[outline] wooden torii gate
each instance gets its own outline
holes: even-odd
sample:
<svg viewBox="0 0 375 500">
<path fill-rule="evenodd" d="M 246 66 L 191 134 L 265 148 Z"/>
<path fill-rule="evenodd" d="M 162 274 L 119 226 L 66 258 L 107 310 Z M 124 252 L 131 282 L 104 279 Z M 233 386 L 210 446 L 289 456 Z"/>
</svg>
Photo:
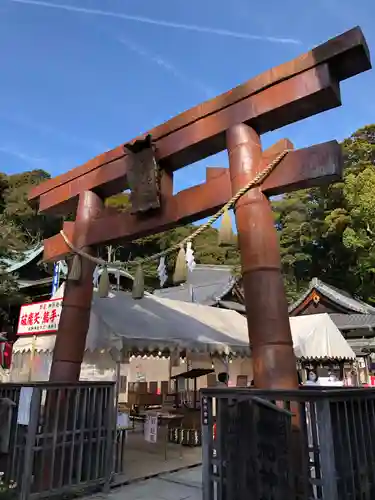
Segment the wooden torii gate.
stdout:
<svg viewBox="0 0 375 500">
<path fill-rule="evenodd" d="M 76 210 L 76 222 L 64 222 L 63 230 L 75 247 L 93 255 L 96 246 L 118 241 L 129 241 L 201 219 L 211 215 L 285 150 L 294 148 L 288 140 L 281 140 L 263 153 L 259 135 L 341 105 L 339 82 L 371 68 L 368 49 L 362 31 L 356 27 L 287 63 L 272 69 L 221 95 L 178 115 L 139 138 L 102 154 L 67 173 L 45 182 L 31 190 L 29 200 L 39 204 L 40 213 L 63 214 Z M 342 174 L 342 159 L 338 143 L 333 141 L 288 153 L 266 179 L 241 197 L 234 208 L 238 232 L 249 333 L 253 356 L 255 386 L 263 388 L 292 388 L 297 386 L 296 367 L 289 323 L 287 303 L 283 284 L 277 233 L 268 197 L 337 180 Z M 80 281 L 67 281 L 50 380 L 67 382 L 78 380 L 88 328 L 93 289 L 92 280 L 94 264 L 84 259 Z M 207 168 L 206 183 L 173 194 L 173 171 L 219 152 L 228 149 L 229 169 Z M 131 187 L 132 213 L 114 213 L 104 207 L 104 199 Z M 44 241 L 44 261 L 52 261 L 64 258 L 72 252 L 59 234 Z M 160 168 L 160 182 L 147 166 L 155 160 Z"/>
</svg>

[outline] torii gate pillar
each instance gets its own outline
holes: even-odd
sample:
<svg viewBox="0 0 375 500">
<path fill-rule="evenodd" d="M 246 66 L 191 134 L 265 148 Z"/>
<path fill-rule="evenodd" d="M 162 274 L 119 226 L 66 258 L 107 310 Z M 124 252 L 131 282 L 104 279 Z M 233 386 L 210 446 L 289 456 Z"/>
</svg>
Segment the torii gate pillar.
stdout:
<svg viewBox="0 0 375 500">
<path fill-rule="evenodd" d="M 295 357 L 292 344 L 287 302 L 283 283 L 279 245 L 271 206 L 260 186 L 250 190 L 239 199 L 234 209 L 238 233 L 249 335 L 252 353 L 255 386 L 267 389 L 278 388 L 292 388 L 298 385 Z M 226 133 L 232 191 L 234 195 L 258 174 L 262 167 L 262 149 L 259 135 L 250 127 L 244 124 L 232 126 Z"/>
<path fill-rule="evenodd" d="M 81 277 L 79 281 L 72 281 L 68 279 L 65 284 L 62 312 L 59 325 L 59 335 L 56 335 L 56 340 L 50 374 L 50 381 L 61 382 L 73 382 L 79 380 L 82 360 L 84 355 L 86 338 L 90 320 L 90 315 L 93 292 L 93 275 L 95 264 L 87 259 L 81 259 Z M 89 222 L 99 216 L 104 206 L 102 199 L 92 191 L 83 191 L 79 197 L 76 218 L 77 222 Z M 84 245 L 85 233 L 78 230 L 74 232 L 74 243 L 75 247 L 93 256 L 94 248 Z"/>
</svg>

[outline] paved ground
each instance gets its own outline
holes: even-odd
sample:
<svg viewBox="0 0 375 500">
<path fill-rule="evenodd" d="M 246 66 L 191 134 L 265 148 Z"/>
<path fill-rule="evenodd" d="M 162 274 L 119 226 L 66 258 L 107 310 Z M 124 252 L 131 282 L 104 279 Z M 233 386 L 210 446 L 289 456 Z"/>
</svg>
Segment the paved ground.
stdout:
<svg viewBox="0 0 375 500">
<path fill-rule="evenodd" d="M 202 500 L 201 481 L 202 474 L 201 467 L 195 467 L 190 469 L 185 469 L 174 473 L 164 474 L 157 477 L 143 481 L 137 482 L 112 490 L 109 495 L 100 494 L 89 497 L 85 500 L 100 500 L 104 499 L 109 500 Z"/>
<path fill-rule="evenodd" d="M 114 481 L 119 484 L 148 477 L 164 474 L 177 469 L 185 468 L 202 463 L 202 453 L 200 447 L 186 447 L 166 442 L 165 436 L 160 431 L 157 443 L 147 443 L 144 439 L 143 433 L 135 432 L 130 432 L 124 446 L 121 456 L 119 456 L 120 463 L 117 464 L 117 470 L 123 470 L 124 474 L 117 474 Z"/>
</svg>

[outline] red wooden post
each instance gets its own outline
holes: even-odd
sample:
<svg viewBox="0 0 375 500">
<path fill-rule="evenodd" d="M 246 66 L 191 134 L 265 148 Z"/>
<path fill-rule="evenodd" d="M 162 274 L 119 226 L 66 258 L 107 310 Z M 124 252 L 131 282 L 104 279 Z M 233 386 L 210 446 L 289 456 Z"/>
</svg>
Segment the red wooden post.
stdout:
<svg viewBox="0 0 375 500">
<path fill-rule="evenodd" d="M 87 259 L 82 259 L 82 272 L 80 281 L 67 280 L 66 282 L 58 333 L 56 339 L 50 376 L 50 381 L 69 382 L 74 382 L 79 380 L 81 364 L 84 353 L 87 333 L 89 327 L 91 306 L 93 291 L 93 272 L 96 265 Z M 98 217 L 103 207 L 103 203 L 100 197 L 92 191 L 84 191 L 79 198 L 76 218 L 77 222 L 88 222 Z M 83 232 L 79 231 L 74 234 L 74 246 L 93 256 L 93 248 L 82 245 L 87 235 Z"/>
<path fill-rule="evenodd" d="M 249 334 L 253 357 L 255 386 L 265 388 L 291 388 L 298 386 L 295 358 L 292 341 L 288 313 L 288 309 L 281 270 L 279 244 L 270 203 L 259 187 L 252 189 L 239 199 L 235 207 L 235 213 L 238 232 Z M 241 124 L 232 127 L 226 132 L 232 190 L 234 194 L 238 191 L 258 174 L 261 166 L 262 150 L 259 135 L 247 125 Z"/>
</svg>

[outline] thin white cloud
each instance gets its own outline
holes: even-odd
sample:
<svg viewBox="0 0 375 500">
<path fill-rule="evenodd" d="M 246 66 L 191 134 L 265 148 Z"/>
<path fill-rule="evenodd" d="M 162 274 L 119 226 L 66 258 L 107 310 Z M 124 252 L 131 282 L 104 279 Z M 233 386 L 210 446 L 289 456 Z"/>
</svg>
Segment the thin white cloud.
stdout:
<svg viewBox="0 0 375 500">
<path fill-rule="evenodd" d="M 45 158 L 32 156 L 19 150 L 20 149 L 9 147 L 11 146 L 0 146 L 0 153 L 2 153 L 6 155 L 11 156 L 17 159 L 30 164 L 39 164 L 43 163 L 47 161 Z"/>
<path fill-rule="evenodd" d="M 100 143 L 83 139 L 69 134 L 50 126 L 36 121 L 22 114 L 16 112 L 12 114 L 6 113 L 2 113 L 0 110 L 0 118 L 6 121 L 35 131 L 42 135 L 48 136 L 62 142 L 79 145 L 91 149 L 95 149 L 102 150 L 106 148 L 106 146 Z"/>
<path fill-rule="evenodd" d="M 217 92 L 212 88 L 206 85 L 200 81 L 193 78 L 183 73 L 173 65 L 173 64 L 162 57 L 160 55 L 152 54 L 143 48 L 125 38 L 122 37 L 117 39 L 119 42 L 138 55 L 144 58 L 160 67 L 170 74 L 175 78 L 185 84 L 195 87 L 196 89 L 204 94 L 206 98 L 210 98 L 214 96 Z"/>
<path fill-rule="evenodd" d="M 142 16 L 130 15 L 124 13 L 104 10 L 81 7 L 70 5 L 46 2 L 42 0 L 7 0 L 14 3 L 47 8 L 65 10 L 65 11 L 99 16 L 110 17 L 135 22 L 180 30 L 203 33 L 220 36 L 235 38 L 245 40 L 254 40 L 279 44 L 301 44 L 301 41 L 293 38 L 287 38 L 267 36 L 256 35 L 224 29 L 218 29 L 210 27 L 172 22 L 164 20 L 150 18 Z"/>
</svg>

